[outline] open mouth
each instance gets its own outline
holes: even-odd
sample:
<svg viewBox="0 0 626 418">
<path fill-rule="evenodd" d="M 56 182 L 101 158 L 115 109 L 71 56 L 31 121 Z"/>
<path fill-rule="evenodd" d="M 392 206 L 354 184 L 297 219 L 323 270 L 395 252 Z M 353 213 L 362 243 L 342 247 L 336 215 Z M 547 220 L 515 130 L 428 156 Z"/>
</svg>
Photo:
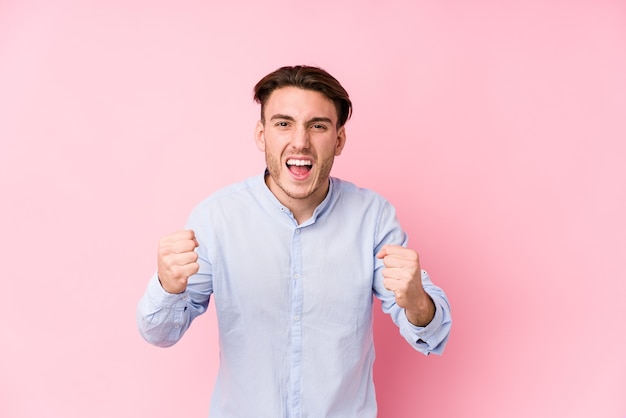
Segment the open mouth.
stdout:
<svg viewBox="0 0 626 418">
<path fill-rule="evenodd" d="M 292 159 L 294 158 L 286 160 L 286 165 L 289 170 L 294 176 L 298 177 L 302 177 L 308 174 L 312 167 L 312 161 L 304 159 Z"/>
</svg>

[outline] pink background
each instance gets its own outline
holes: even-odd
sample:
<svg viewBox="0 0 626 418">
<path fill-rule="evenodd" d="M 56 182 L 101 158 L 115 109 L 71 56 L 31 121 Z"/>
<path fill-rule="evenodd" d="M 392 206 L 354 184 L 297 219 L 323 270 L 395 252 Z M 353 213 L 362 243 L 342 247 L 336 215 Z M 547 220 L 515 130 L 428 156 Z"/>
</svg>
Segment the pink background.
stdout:
<svg viewBox="0 0 626 418">
<path fill-rule="evenodd" d="M 625 417 L 626 409 L 626 223 L 626 3 L 622 1 L 340 1 L 290 2 L 1 0 L 0 5 L 0 190 L 1 196 L 0 417 L 206 417 L 218 360 L 214 311 L 198 319 L 180 344 L 167 350 L 145 344 L 135 329 L 135 306 L 154 267 L 158 237 L 181 227 L 193 205 L 218 188 L 262 171 L 264 161 L 251 136 L 259 110 L 250 97 L 256 80 L 283 64 L 321 65 L 342 81 L 356 104 L 345 151 L 336 163 L 334 174 L 378 191 L 391 200 L 431 276 L 449 293 L 455 322 L 444 357 L 424 357 L 408 348 L 387 316 L 376 314 L 377 362 L 375 372 L 381 417 Z"/>
</svg>

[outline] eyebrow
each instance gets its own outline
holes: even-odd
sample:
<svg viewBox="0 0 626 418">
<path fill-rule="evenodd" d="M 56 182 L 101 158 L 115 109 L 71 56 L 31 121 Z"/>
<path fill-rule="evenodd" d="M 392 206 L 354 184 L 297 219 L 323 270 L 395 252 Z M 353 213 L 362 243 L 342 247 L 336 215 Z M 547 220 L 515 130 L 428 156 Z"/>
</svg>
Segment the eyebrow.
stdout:
<svg viewBox="0 0 626 418">
<path fill-rule="evenodd" d="M 307 123 L 321 122 L 325 122 L 331 124 L 333 123 L 331 119 L 327 117 L 315 117 L 306 122 L 309 122 Z"/>
<path fill-rule="evenodd" d="M 292 117 L 288 115 L 280 114 L 275 114 L 269 119 L 271 120 L 282 119 L 287 120 L 294 121 L 296 120 Z"/>
<path fill-rule="evenodd" d="M 325 122 L 331 124 L 333 123 L 331 119 L 327 117 L 314 117 L 306 121 L 306 123 Z M 269 119 L 272 120 L 281 119 L 291 121 L 295 121 L 295 119 L 291 116 L 283 114 L 275 114 Z"/>
</svg>

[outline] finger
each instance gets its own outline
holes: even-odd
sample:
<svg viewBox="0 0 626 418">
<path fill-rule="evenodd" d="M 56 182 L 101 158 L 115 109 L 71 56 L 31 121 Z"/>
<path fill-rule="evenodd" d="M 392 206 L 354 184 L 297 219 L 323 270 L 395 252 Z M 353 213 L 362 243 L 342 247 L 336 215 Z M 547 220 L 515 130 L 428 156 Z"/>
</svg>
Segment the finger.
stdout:
<svg viewBox="0 0 626 418">
<path fill-rule="evenodd" d="M 197 262 L 194 262 L 181 266 L 181 273 L 185 275 L 188 278 L 193 275 L 197 273 L 199 270 L 199 265 Z"/>
<path fill-rule="evenodd" d="M 383 246 L 376 255 L 377 258 L 382 259 L 387 256 L 386 247 L 387 246 Z"/>
<path fill-rule="evenodd" d="M 403 267 L 411 265 L 410 264 L 410 262 L 404 258 L 393 255 L 388 255 L 383 258 L 383 264 L 384 264 L 386 268 L 399 268 Z"/>
<path fill-rule="evenodd" d="M 183 265 L 171 264 L 164 266 L 158 270 L 158 275 L 162 282 L 167 282 L 185 280 L 191 276 L 199 271 L 199 264 L 196 262 L 192 262 Z"/>
<path fill-rule="evenodd" d="M 404 282 L 408 281 L 412 279 L 414 275 L 414 269 L 402 268 L 386 268 L 382 271 L 383 279 L 388 280 L 394 280 Z"/>
<path fill-rule="evenodd" d="M 393 279 L 387 279 L 383 281 L 383 283 L 385 288 L 393 293 L 396 298 L 397 299 L 401 297 L 406 294 L 406 283 L 399 280 Z"/>
<path fill-rule="evenodd" d="M 193 230 L 180 230 L 182 231 L 177 231 L 162 238 L 160 243 L 163 245 L 169 245 L 173 243 L 178 241 L 189 240 L 195 240 L 195 234 Z"/>
<path fill-rule="evenodd" d="M 193 252 L 198 245 L 197 241 L 195 240 L 181 240 L 170 242 L 161 242 L 159 246 L 159 254 L 165 255 L 179 253 Z"/>
<path fill-rule="evenodd" d="M 168 254 L 163 257 L 164 264 L 171 266 L 181 266 L 192 263 L 197 261 L 198 257 L 197 253 L 193 252 L 176 253 Z"/>
<path fill-rule="evenodd" d="M 383 282 L 383 284 L 386 289 L 390 291 L 392 291 L 397 288 L 398 284 L 398 280 L 394 278 L 392 278 L 384 277 Z"/>
<path fill-rule="evenodd" d="M 180 253 L 193 252 L 194 250 L 198 245 L 197 246 L 197 242 L 194 238 L 194 240 L 186 240 L 178 241 L 174 243 L 172 243 L 170 247 L 169 247 L 172 252 L 176 253 Z"/>
<path fill-rule="evenodd" d="M 410 260 L 415 260 L 416 262 L 419 258 L 419 254 L 415 250 L 396 245 L 385 246 L 386 255 L 391 256 L 395 256 L 403 258 Z"/>
<path fill-rule="evenodd" d="M 377 254 L 376 257 L 381 258 L 381 259 L 389 255 L 395 255 L 402 254 L 403 251 L 407 249 L 399 245 L 387 244 L 385 244 L 380 250 Z"/>
</svg>

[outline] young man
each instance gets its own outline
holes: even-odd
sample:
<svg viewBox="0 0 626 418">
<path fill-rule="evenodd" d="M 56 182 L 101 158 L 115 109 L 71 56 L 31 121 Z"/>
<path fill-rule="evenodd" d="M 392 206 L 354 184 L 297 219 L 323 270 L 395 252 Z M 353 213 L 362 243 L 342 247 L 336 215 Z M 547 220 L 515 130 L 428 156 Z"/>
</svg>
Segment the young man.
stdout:
<svg viewBox="0 0 626 418">
<path fill-rule="evenodd" d="M 158 253 L 158 268 L 138 306 L 138 326 L 146 341 L 159 346 L 170 346 L 179 340 L 194 318 L 205 311 L 212 295 L 216 306 L 220 340 L 220 365 L 210 410 L 210 417 L 320 417 L 363 418 L 376 417 L 377 411 L 372 374 L 374 355 L 372 328 L 373 295 L 378 297 L 408 343 L 423 354 L 442 353 L 451 327 L 450 307 L 442 290 L 434 285 L 426 272 L 421 270 L 417 252 L 406 247 L 407 238 L 396 219 L 393 207 L 381 196 L 329 175 L 335 158 L 341 154 L 346 140 L 345 124 L 352 111 L 348 94 L 334 77 L 317 67 L 298 66 L 281 68 L 263 78 L 255 87 L 255 100 L 261 104 L 261 119 L 256 126 L 255 137 L 258 148 L 265 153 L 266 173 L 219 191 L 195 207 L 185 229 L 162 238 Z"/>
</svg>

